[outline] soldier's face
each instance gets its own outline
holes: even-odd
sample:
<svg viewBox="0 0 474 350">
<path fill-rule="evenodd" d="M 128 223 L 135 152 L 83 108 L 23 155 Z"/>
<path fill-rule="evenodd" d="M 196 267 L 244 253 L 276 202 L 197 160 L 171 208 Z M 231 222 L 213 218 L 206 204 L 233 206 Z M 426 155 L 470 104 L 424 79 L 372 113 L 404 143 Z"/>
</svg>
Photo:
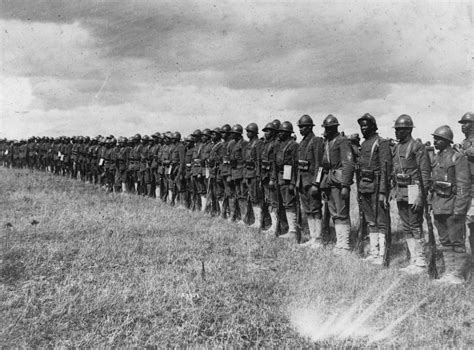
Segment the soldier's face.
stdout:
<svg viewBox="0 0 474 350">
<path fill-rule="evenodd" d="M 445 149 L 449 146 L 450 142 L 449 141 L 439 137 L 434 136 L 434 145 L 435 149 L 439 150 L 441 151 Z"/>
<path fill-rule="evenodd" d="M 305 126 L 300 126 L 299 129 L 300 129 L 300 133 L 303 137 L 309 134 L 312 129 L 312 127 L 308 125 L 303 125 Z"/>
<path fill-rule="evenodd" d="M 272 130 L 268 129 L 265 132 L 264 130 L 265 139 L 267 139 L 268 140 L 272 138 L 274 133 L 273 132 Z"/>
<path fill-rule="evenodd" d="M 282 131 L 283 132 L 279 132 L 278 136 L 281 141 L 285 141 L 289 138 L 290 134 L 290 133 Z"/>
<path fill-rule="evenodd" d="M 373 124 L 366 120 L 361 120 L 360 123 L 360 128 L 362 135 L 366 138 L 372 134 L 375 128 L 374 128 Z"/>
<path fill-rule="evenodd" d="M 395 132 L 396 139 L 400 141 L 405 139 L 411 136 L 412 128 L 397 128 L 396 127 Z"/>
<path fill-rule="evenodd" d="M 468 135 L 472 132 L 470 131 L 473 130 L 471 122 L 465 122 L 467 123 L 462 123 L 461 128 L 463 134 Z"/>
<path fill-rule="evenodd" d="M 253 138 L 255 135 L 255 133 L 251 131 L 247 131 L 246 136 L 247 134 L 247 137 L 249 140 Z"/>
</svg>

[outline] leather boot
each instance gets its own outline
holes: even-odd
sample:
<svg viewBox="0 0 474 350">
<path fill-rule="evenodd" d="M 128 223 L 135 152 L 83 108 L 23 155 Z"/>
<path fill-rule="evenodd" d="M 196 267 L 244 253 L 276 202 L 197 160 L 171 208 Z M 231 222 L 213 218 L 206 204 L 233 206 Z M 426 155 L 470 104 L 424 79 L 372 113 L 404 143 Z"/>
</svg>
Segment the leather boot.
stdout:
<svg viewBox="0 0 474 350">
<path fill-rule="evenodd" d="M 410 264 L 406 267 L 399 270 L 409 274 L 415 274 L 424 273 L 426 265 L 426 261 L 424 257 L 423 247 L 421 244 L 421 239 L 420 241 L 413 238 L 407 238 L 406 240 L 409 251 L 411 256 L 410 260 Z"/>
<path fill-rule="evenodd" d="M 286 210 L 286 214 L 289 228 L 287 233 L 283 235 L 280 235 L 279 238 L 287 239 L 291 240 L 295 242 L 297 241 L 296 220 L 296 212 L 293 210 Z"/>
<path fill-rule="evenodd" d="M 276 209 L 270 209 L 271 225 L 265 232 L 268 236 L 272 236 L 276 235 L 277 224 L 278 220 L 277 213 Z"/>
<path fill-rule="evenodd" d="M 350 248 L 349 242 L 350 236 L 350 223 L 348 223 L 346 219 L 342 221 L 338 222 L 335 223 L 336 239 L 337 239 L 335 247 L 336 249 L 336 253 L 343 253 L 349 252 Z"/>
<path fill-rule="evenodd" d="M 257 205 L 253 205 L 255 206 L 252 206 L 253 211 L 255 220 L 254 222 L 250 227 L 254 229 L 260 229 L 261 225 L 261 208 Z"/>
<path fill-rule="evenodd" d="M 378 236 L 378 243 L 379 247 L 378 252 L 378 257 L 372 261 L 373 264 L 378 265 L 382 265 L 383 263 L 383 259 L 385 251 L 385 234 L 381 233 L 379 233 Z"/>
<path fill-rule="evenodd" d="M 207 199 L 206 195 L 201 195 L 201 210 L 202 212 L 206 212 L 207 206 Z"/>
<path fill-rule="evenodd" d="M 127 193 L 127 187 L 125 182 L 122 182 L 121 185 L 122 193 L 125 193 L 123 194 Z"/>
</svg>

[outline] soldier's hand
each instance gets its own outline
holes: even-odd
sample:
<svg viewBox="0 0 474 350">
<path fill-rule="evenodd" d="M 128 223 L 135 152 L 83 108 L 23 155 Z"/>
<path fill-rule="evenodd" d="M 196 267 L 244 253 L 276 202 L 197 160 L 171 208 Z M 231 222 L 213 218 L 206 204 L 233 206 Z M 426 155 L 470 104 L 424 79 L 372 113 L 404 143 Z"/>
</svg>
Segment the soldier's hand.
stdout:
<svg viewBox="0 0 474 350">
<path fill-rule="evenodd" d="M 385 194 L 381 194 L 381 192 L 378 197 L 378 200 L 381 206 L 384 210 L 386 210 L 388 206 L 387 198 Z"/>
<path fill-rule="evenodd" d="M 272 180 L 270 180 L 269 183 L 269 188 L 273 190 L 275 187 L 275 182 Z"/>
<path fill-rule="evenodd" d="M 423 199 L 420 197 L 419 196 L 411 206 L 411 210 L 414 212 L 418 212 L 418 211 L 422 210 L 423 204 Z"/>
<path fill-rule="evenodd" d="M 288 190 L 290 195 L 295 195 L 295 187 L 292 183 L 291 185 L 290 183 L 289 188 Z"/>
<path fill-rule="evenodd" d="M 319 188 L 317 186 L 313 185 L 312 185 L 310 189 L 310 193 L 312 197 L 317 197 L 317 196 L 319 192 Z"/>
<path fill-rule="evenodd" d="M 231 182 L 231 178 L 229 175 L 226 179 L 226 182 L 229 183 Z"/>
<path fill-rule="evenodd" d="M 341 196 L 342 200 L 347 200 L 349 198 L 349 194 L 350 192 L 348 187 L 343 187 L 341 191 Z"/>
</svg>

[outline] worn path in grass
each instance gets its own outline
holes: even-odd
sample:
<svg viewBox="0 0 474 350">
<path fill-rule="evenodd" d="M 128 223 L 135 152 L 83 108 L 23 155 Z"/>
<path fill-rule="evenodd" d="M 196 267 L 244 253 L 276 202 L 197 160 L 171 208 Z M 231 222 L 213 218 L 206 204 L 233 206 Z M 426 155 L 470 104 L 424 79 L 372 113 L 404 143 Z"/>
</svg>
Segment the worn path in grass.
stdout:
<svg viewBox="0 0 474 350">
<path fill-rule="evenodd" d="M 1 255 L 0 294 L 0 345 L 17 347 L 76 346 L 84 347 L 123 346 L 157 346 L 322 347 L 379 346 L 474 347 L 473 284 L 462 286 L 440 286 L 425 277 L 405 277 L 396 270 L 403 263 L 403 253 L 395 257 L 393 267 L 387 270 L 364 263 L 355 256 L 335 257 L 329 249 L 315 252 L 261 234 L 256 231 L 195 213 L 173 209 L 155 200 L 135 196 L 106 194 L 95 186 L 42 173 L 0 168 Z"/>
</svg>

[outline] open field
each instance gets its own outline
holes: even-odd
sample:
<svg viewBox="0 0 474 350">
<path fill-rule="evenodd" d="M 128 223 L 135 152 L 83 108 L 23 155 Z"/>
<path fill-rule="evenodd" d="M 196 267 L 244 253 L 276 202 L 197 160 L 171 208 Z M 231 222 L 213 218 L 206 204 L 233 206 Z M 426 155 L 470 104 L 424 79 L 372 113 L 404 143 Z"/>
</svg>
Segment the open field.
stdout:
<svg viewBox="0 0 474 350">
<path fill-rule="evenodd" d="M 388 270 L 365 263 L 356 256 L 336 257 L 330 249 L 314 252 L 243 227 L 195 213 L 173 209 L 155 200 L 135 196 L 108 194 L 91 185 L 38 172 L 0 168 L 1 251 L 0 292 L 0 346 L 7 347 L 79 346 L 84 347 L 176 346 L 241 347 L 343 347 L 361 346 L 442 347 L 474 347 L 474 310 L 473 283 L 463 286 L 439 286 L 425 276 L 407 277 L 396 271 L 405 263 L 403 250 L 395 254 L 392 266 Z"/>
</svg>

